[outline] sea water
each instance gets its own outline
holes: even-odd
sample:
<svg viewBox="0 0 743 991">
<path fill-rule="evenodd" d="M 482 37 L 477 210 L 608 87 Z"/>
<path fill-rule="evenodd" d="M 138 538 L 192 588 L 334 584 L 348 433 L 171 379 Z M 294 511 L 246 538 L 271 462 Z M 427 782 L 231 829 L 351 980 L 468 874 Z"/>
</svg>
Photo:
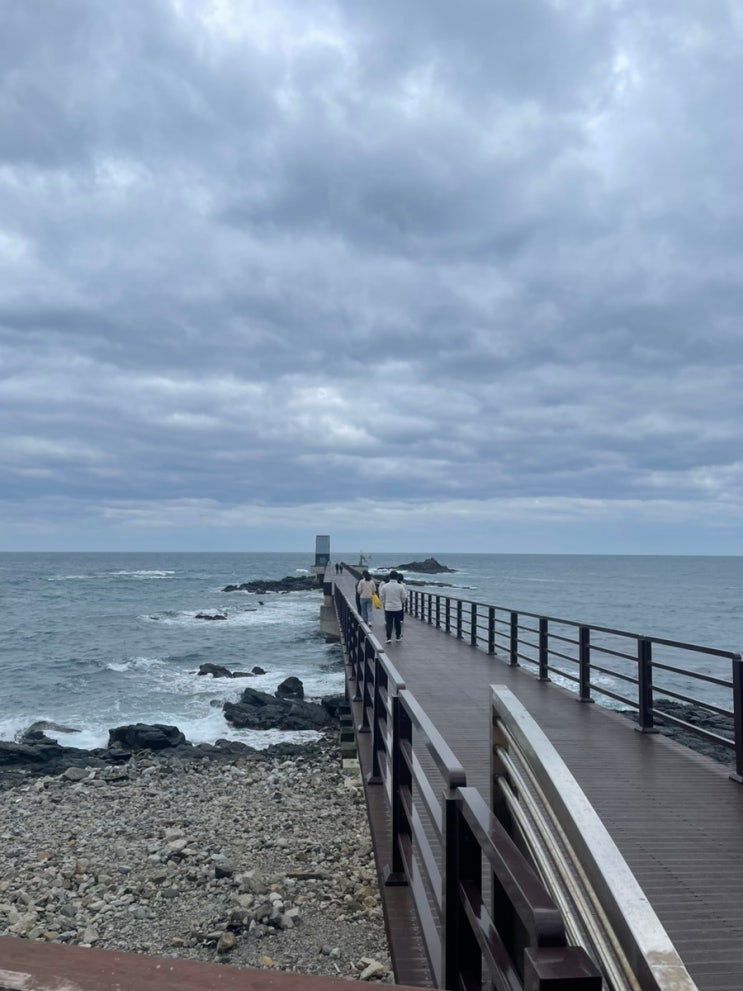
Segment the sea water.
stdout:
<svg viewBox="0 0 743 991">
<path fill-rule="evenodd" d="M 69 746 L 105 746 L 109 728 L 135 722 L 176 724 L 194 744 L 228 737 L 261 747 L 281 739 L 300 740 L 316 735 L 236 730 L 224 721 L 221 703 L 236 700 L 246 685 L 272 693 L 289 674 L 302 679 L 307 697 L 319 697 L 343 690 L 343 669 L 338 647 L 327 643 L 319 630 L 319 591 L 256 594 L 224 591 L 225 585 L 311 573 L 312 553 L 128 553 L 0 553 L 0 739 L 10 740 L 39 719 L 75 729 L 71 735 L 50 733 Z M 380 570 L 432 556 L 455 571 L 431 578 L 452 586 L 434 590 L 498 606 L 733 651 L 742 647 L 743 557 L 449 554 L 404 551 L 371 555 L 369 565 Z M 208 662 L 245 672 L 259 665 L 267 673 L 248 679 L 227 680 L 198 675 L 199 665 Z M 226 620 L 200 620 L 198 613 L 225 613 Z M 334 551 L 333 559 L 355 561 L 359 555 Z"/>
</svg>

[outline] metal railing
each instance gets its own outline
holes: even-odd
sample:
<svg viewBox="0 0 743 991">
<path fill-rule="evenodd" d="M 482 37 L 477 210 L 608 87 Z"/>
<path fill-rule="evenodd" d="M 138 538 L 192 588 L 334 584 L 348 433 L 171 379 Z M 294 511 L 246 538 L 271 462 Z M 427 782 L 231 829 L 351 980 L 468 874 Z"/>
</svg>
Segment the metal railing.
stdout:
<svg viewBox="0 0 743 991">
<path fill-rule="evenodd" d="M 495 991 L 546 991 L 560 980 L 575 991 L 601 991 L 603 977 L 582 946 L 569 945 L 560 912 L 534 869 L 477 790 L 467 786 L 464 769 L 410 691 L 380 645 L 341 590 L 335 586 L 335 604 L 347 669 L 347 681 L 360 716 L 357 733 L 371 733 L 372 768 L 366 783 L 383 787 L 390 807 L 390 859 L 383 872 L 385 885 L 409 885 L 435 986 L 466 991 L 481 991 L 484 974 Z M 491 910 L 486 903 L 483 863 L 499 889 L 498 907 Z"/>
<path fill-rule="evenodd" d="M 653 733 L 656 722 L 670 724 L 731 751 L 735 761 L 734 779 L 743 783 L 743 664 L 740 654 L 694 644 L 567 620 L 425 591 L 409 590 L 409 614 L 490 654 L 501 655 L 513 666 L 530 665 L 540 680 L 553 680 L 576 692 L 581 702 L 593 702 L 595 695 L 635 710 L 640 730 Z M 717 719 L 720 729 L 711 729 L 686 719 L 683 705 L 690 705 L 704 716 Z M 708 697 L 711 689 L 730 700 L 727 704 L 719 704 Z M 727 660 L 729 676 L 719 666 Z M 707 699 L 693 692 L 707 693 Z M 674 713 L 673 702 L 680 706 Z"/>
</svg>

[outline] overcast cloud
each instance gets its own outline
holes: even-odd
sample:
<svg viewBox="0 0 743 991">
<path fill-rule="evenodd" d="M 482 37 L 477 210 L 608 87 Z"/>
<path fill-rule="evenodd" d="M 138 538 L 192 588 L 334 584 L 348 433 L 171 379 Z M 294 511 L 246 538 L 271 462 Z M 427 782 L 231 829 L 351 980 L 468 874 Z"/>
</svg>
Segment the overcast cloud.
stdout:
<svg viewBox="0 0 743 991">
<path fill-rule="evenodd" d="M 336 548 L 659 553 L 743 553 L 743 326 L 743 8 L 737 0 L 327 0 L 0 0 L 0 549 L 302 549 L 326 531 Z"/>
</svg>

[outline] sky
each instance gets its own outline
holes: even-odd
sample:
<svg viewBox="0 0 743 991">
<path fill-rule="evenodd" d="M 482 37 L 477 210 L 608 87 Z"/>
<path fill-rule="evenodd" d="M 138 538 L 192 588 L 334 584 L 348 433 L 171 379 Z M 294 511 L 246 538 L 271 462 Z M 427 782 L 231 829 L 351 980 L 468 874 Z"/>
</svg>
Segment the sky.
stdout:
<svg viewBox="0 0 743 991">
<path fill-rule="evenodd" d="M 312 549 L 315 534 L 331 534 L 331 548 L 524 553 L 743 554 L 743 4 L 732 0 L 158 0 L 0 0 L 0 550 L 134 550 L 239 551 Z"/>
</svg>

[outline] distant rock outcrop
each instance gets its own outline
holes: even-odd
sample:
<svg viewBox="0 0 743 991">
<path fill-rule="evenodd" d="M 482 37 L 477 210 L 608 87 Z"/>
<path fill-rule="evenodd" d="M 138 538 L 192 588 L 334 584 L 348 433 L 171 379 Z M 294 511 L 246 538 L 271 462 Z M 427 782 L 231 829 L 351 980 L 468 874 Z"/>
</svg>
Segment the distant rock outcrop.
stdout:
<svg viewBox="0 0 743 991">
<path fill-rule="evenodd" d="M 314 576 L 288 576 L 278 580 L 256 580 L 242 583 L 238 585 L 231 584 L 224 587 L 222 591 L 226 592 L 241 591 L 262 594 L 269 592 L 276 592 L 283 593 L 308 590 L 319 591 L 322 587 Z"/>
<path fill-rule="evenodd" d="M 411 562 L 397 565 L 395 569 L 410 572 L 429 574 L 455 573 L 456 569 L 452 569 L 440 563 L 431 557 L 421 562 Z"/>
<path fill-rule="evenodd" d="M 225 666 L 208 662 L 200 665 L 197 675 L 202 676 L 210 675 L 215 678 L 236 678 L 251 677 L 258 673 L 265 673 L 260 669 L 256 669 L 252 672 L 232 671 Z"/>
</svg>

